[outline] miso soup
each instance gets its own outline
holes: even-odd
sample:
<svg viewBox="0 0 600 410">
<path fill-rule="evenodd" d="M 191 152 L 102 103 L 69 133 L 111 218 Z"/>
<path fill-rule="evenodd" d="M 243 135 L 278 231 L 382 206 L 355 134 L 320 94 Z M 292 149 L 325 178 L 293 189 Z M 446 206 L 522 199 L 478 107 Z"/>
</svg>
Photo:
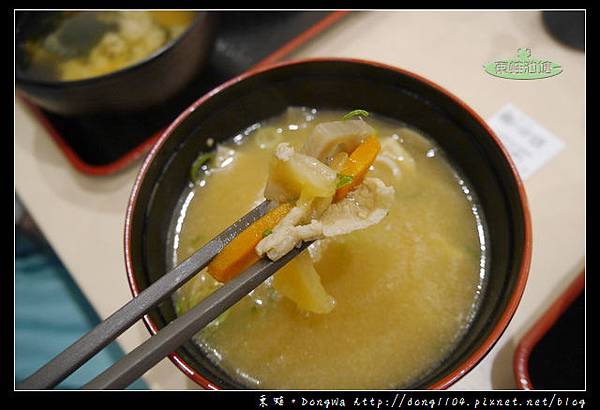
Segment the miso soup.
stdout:
<svg viewBox="0 0 600 410">
<path fill-rule="evenodd" d="M 194 340 L 212 361 L 241 384 L 250 388 L 271 389 L 392 389 L 406 387 L 418 381 L 443 361 L 460 341 L 477 309 L 479 296 L 484 290 L 486 266 L 485 248 L 486 240 L 485 225 L 475 197 L 468 184 L 433 141 L 417 130 L 399 121 L 372 115 L 366 121 L 377 130 L 380 141 L 394 142 L 401 147 L 401 155 L 380 154 L 368 172 L 394 188 L 394 200 L 388 214 L 380 223 L 349 234 L 317 241 L 309 248 L 310 256 L 323 286 L 336 302 L 329 313 L 309 313 L 274 289 L 272 279 L 264 283 L 195 336 Z M 277 117 L 255 125 L 217 146 L 215 154 L 202 167 L 197 179 L 182 196 L 180 213 L 173 220 L 173 265 L 180 262 L 263 200 L 270 159 L 277 144 L 285 142 L 296 148 L 300 148 L 317 123 L 342 119 L 343 112 L 293 107 Z M 173 300 L 178 314 L 182 314 L 221 285 L 203 270 L 176 293 Z"/>
<path fill-rule="evenodd" d="M 99 76 L 128 67 L 149 57 L 170 42 L 182 35 L 192 23 L 198 13 L 191 11 L 66 11 L 44 13 L 22 43 L 18 45 L 23 51 L 19 67 L 27 77 L 40 80 L 54 80 L 67 81 L 80 80 Z"/>
</svg>

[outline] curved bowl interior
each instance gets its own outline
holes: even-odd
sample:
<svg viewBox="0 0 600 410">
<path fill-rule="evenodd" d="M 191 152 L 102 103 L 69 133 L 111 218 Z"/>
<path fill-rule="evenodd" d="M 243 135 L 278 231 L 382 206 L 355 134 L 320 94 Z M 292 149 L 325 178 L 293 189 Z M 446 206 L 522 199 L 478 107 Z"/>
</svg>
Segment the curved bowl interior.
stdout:
<svg viewBox="0 0 600 410">
<path fill-rule="evenodd" d="M 428 81 L 406 72 L 377 64 L 352 60 L 307 60 L 260 71 L 230 84 L 202 100 L 183 114 L 159 142 L 147 160 L 135 186 L 128 214 L 126 238 L 128 275 L 135 294 L 163 275 L 167 267 L 167 240 L 171 217 L 186 183 L 189 169 L 197 154 L 206 149 L 205 140 L 210 137 L 218 141 L 229 138 L 250 125 L 276 115 L 292 105 L 351 110 L 359 108 L 403 121 L 420 129 L 436 140 L 443 148 L 452 162 L 465 174 L 478 195 L 487 225 L 490 261 L 485 292 L 473 323 L 453 352 L 439 366 L 410 388 L 444 388 L 456 381 L 482 358 L 501 334 L 510 320 L 522 293 L 529 267 L 530 235 L 528 211 L 520 181 L 492 133 L 477 116 L 459 101 Z M 180 348 L 172 358 L 178 366 L 199 383 L 224 388 L 245 388 L 207 360 L 199 348 L 190 342 Z M 166 301 L 150 313 L 146 322 L 151 331 L 161 328 L 176 316 L 170 301 Z"/>
</svg>

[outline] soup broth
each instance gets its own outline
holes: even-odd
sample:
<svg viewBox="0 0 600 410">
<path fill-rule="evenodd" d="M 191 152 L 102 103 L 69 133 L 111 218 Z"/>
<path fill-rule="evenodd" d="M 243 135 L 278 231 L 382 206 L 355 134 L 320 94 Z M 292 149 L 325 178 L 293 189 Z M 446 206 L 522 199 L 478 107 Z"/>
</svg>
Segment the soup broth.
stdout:
<svg viewBox="0 0 600 410">
<path fill-rule="evenodd" d="M 50 13 L 39 19 L 35 34 L 21 44 L 25 58 L 20 67 L 28 77 L 43 80 L 54 80 L 69 81 L 85 79 L 102 75 L 130 66 L 148 57 L 179 36 L 190 26 L 197 13 L 188 11 L 72 11 Z"/>
<path fill-rule="evenodd" d="M 395 188 L 395 199 L 388 215 L 378 224 L 363 230 L 315 242 L 309 250 L 324 287 L 335 299 L 335 308 L 328 314 L 318 314 L 302 311 L 291 301 L 274 290 L 270 279 L 222 315 L 195 337 L 197 343 L 216 364 L 246 387 L 266 389 L 377 389 L 402 388 L 422 378 L 446 357 L 460 340 L 475 311 L 485 275 L 485 233 L 475 198 L 462 177 L 450 164 L 439 147 L 419 132 L 399 122 L 370 115 L 367 120 L 379 133 L 380 138 L 392 138 L 401 144 L 406 158 L 375 161 L 369 172 Z M 299 149 L 316 123 L 341 119 L 344 112 L 291 107 L 286 113 L 250 128 L 219 147 L 210 167 L 183 196 L 181 210 L 173 224 L 173 263 L 179 263 L 217 234 L 262 201 L 270 160 L 276 145 L 283 141 Z M 178 314 L 182 314 L 220 285 L 203 270 L 175 294 L 174 300 Z"/>
</svg>

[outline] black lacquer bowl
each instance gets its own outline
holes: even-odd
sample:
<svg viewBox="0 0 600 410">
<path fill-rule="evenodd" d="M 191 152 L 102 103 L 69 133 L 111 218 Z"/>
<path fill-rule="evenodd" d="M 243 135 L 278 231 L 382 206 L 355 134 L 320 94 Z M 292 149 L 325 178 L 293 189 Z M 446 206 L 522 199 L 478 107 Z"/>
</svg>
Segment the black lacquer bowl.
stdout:
<svg viewBox="0 0 600 410">
<path fill-rule="evenodd" d="M 155 145 L 143 165 L 134 185 L 127 212 L 125 232 L 125 247 L 127 275 L 134 296 L 166 272 L 168 265 L 167 241 L 170 222 L 181 194 L 188 181 L 189 169 L 198 153 L 206 149 L 204 135 L 223 140 L 255 123 L 276 115 L 292 105 L 331 109 L 351 110 L 359 107 L 378 114 L 401 120 L 420 129 L 436 140 L 451 160 L 469 180 L 478 197 L 487 225 L 489 241 L 489 268 L 486 288 L 474 321 L 454 350 L 439 366 L 410 388 L 446 388 L 472 369 L 487 353 L 505 330 L 517 307 L 525 286 L 531 259 L 531 230 L 529 213 L 524 189 L 514 166 L 495 135 L 478 115 L 459 99 L 430 81 L 407 71 L 373 62 L 347 59 L 313 59 L 280 64 L 250 72 L 225 83 L 200 99 L 179 116 Z M 171 355 L 171 359 L 185 374 L 206 388 L 246 389 L 209 361 L 191 341 Z M 166 301 L 144 318 L 150 332 L 155 333 L 176 317 L 171 301 Z"/>
<path fill-rule="evenodd" d="M 164 111 L 162 107 L 169 106 L 184 90 L 205 66 L 213 45 L 217 21 L 214 13 L 199 12 L 189 28 L 180 36 L 141 61 L 137 63 L 104 75 L 73 81 L 45 80 L 31 77 L 26 74 L 27 57 L 22 44 L 33 34 L 40 31 L 48 14 L 57 12 L 38 12 L 19 12 L 16 19 L 15 32 L 15 83 L 18 90 L 29 100 L 47 111 L 67 117 L 95 116 L 101 115 L 110 120 L 111 115 L 122 116 L 128 113 L 150 112 L 152 117 L 159 115 Z"/>
</svg>

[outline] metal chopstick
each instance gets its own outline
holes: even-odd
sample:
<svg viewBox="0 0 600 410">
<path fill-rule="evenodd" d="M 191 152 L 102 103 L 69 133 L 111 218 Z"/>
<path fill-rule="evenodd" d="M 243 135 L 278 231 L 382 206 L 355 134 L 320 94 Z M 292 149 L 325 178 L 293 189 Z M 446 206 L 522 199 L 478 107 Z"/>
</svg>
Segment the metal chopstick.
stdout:
<svg viewBox="0 0 600 410">
<path fill-rule="evenodd" d="M 83 387 L 85 389 L 121 389 L 126 387 L 141 376 L 158 362 L 189 340 L 199 331 L 227 309 L 246 295 L 293 258 L 309 246 L 311 242 L 305 242 L 300 247 L 296 247 L 286 255 L 276 261 L 272 261 L 264 258 L 211 294 L 184 315 L 174 320 L 155 335 L 135 349 Z"/>
<path fill-rule="evenodd" d="M 46 389 L 54 387 L 120 335 L 152 308 L 181 286 L 195 274 L 206 266 L 223 248 L 230 241 L 248 226 L 266 213 L 269 208 L 269 201 L 264 201 L 243 217 L 237 221 L 179 265 L 155 282 L 97 326 L 91 331 L 83 336 L 21 383 L 17 385 L 15 389 Z"/>
</svg>

